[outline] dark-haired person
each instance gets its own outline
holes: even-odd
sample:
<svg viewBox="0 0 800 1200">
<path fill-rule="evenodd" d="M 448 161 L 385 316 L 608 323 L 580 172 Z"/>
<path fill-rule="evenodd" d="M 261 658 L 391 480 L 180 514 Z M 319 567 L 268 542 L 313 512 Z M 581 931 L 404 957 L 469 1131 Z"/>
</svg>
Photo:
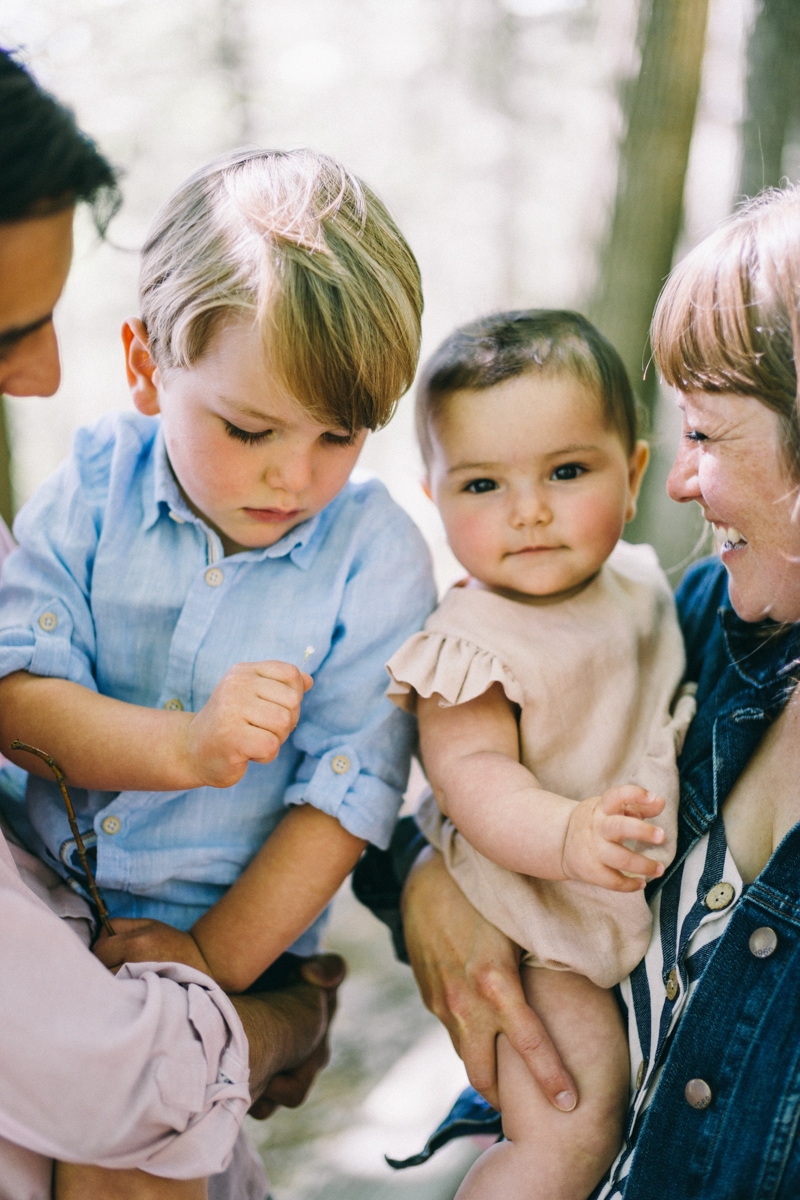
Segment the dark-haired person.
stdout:
<svg viewBox="0 0 800 1200">
<path fill-rule="evenodd" d="M 44 865 L 0 833 L 0 1200 L 50 1200 L 53 1158 L 119 1168 L 119 1196 L 158 1197 L 163 1180 L 186 1179 L 186 1198 L 205 1194 L 193 1180 L 210 1174 L 209 1195 L 220 1200 L 262 1200 L 267 1186 L 262 1170 L 238 1133 L 250 1100 L 257 1099 L 256 1114 L 264 1117 L 279 1104 L 298 1104 L 326 1056 L 325 1035 L 344 967 L 336 956 L 320 956 L 304 968 L 307 981 L 271 995 L 228 998 L 207 976 L 178 964 L 131 966 L 114 978 L 87 949 L 92 918 L 88 906 Z M 12 56 L 0 50 L 0 392 L 20 396 L 54 394 L 61 375 L 52 313 L 70 270 L 74 205 L 88 202 L 101 232 L 120 201 L 114 172 L 68 111 L 40 88 Z M 83 1174 L 79 1200 L 110 1200 L 107 1174 L 93 1195 Z"/>
<path fill-rule="evenodd" d="M 797 363 L 800 359 L 800 187 L 768 193 L 734 215 L 676 266 L 657 306 L 651 333 L 655 361 L 676 396 L 683 420 L 681 441 L 667 485 L 672 500 L 698 503 L 715 536 L 720 558 L 699 562 L 684 578 L 676 598 L 686 644 L 688 678 L 697 682 L 697 710 L 679 761 L 681 784 L 677 851 L 671 866 L 648 889 L 654 929 L 645 957 L 622 984 L 631 1061 L 630 1104 L 622 1146 L 594 1200 L 797 1200 L 800 1190 L 800 695 L 800 437 Z M 387 857 L 366 863 L 359 889 L 374 909 L 392 917 L 392 887 L 408 876 L 403 899 L 407 948 L 426 1001 L 445 1022 L 477 1088 L 496 1104 L 495 1042 L 501 1031 L 520 1048 L 549 1098 L 569 1083 L 519 985 L 518 950 L 466 902 L 436 854 L 419 857 L 407 829 Z"/>
</svg>

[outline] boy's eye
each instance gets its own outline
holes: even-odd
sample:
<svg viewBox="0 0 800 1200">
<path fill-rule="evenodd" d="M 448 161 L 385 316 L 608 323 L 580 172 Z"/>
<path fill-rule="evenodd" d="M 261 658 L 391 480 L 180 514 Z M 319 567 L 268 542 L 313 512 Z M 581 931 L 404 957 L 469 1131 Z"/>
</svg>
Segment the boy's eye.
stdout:
<svg viewBox="0 0 800 1200">
<path fill-rule="evenodd" d="M 227 421 L 224 421 L 226 432 L 230 437 L 247 445 L 257 444 L 267 439 L 273 434 L 273 430 L 269 429 L 257 432 L 246 431 L 238 427 Z"/>
<path fill-rule="evenodd" d="M 356 431 L 350 434 L 338 434 L 331 432 L 327 432 L 321 435 L 321 440 L 326 444 L 332 446 L 349 447 L 353 445 L 356 439 L 357 433 Z"/>
<path fill-rule="evenodd" d="M 473 494 L 481 494 L 495 490 L 498 486 L 496 481 L 486 478 L 473 480 L 466 484 L 463 491 Z"/>
<path fill-rule="evenodd" d="M 566 463 L 555 468 L 552 473 L 551 479 L 559 481 L 568 481 L 576 479 L 586 472 L 586 468 L 579 464 L 575 463 Z"/>
</svg>

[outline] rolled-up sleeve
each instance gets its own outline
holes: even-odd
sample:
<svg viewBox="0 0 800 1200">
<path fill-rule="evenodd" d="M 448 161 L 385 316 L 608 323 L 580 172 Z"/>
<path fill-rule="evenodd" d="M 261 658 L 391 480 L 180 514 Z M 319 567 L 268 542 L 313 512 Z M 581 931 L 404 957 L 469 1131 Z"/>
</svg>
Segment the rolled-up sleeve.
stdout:
<svg viewBox="0 0 800 1200">
<path fill-rule="evenodd" d="M 314 686 L 305 698 L 292 744 L 303 753 L 294 780 L 285 793 L 286 804 L 308 803 L 333 816 L 352 834 L 381 847 L 387 847 L 407 783 L 411 755 L 416 741 L 416 723 L 384 697 L 388 679 L 384 663 L 409 635 L 421 629 L 436 600 L 429 551 L 415 524 L 394 504 L 387 504 L 374 526 L 365 521 L 358 552 L 352 560 L 331 649 L 314 674 Z"/>
<path fill-rule="evenodd" d="M 3 886 L 10 876 L 0 862 L 0 1021 L 4 1033 L 0 1043 L 0 1137 L 43 1156 L 116 1168 L 139 1167 L 166 1178 L 190 1178 L 224 1171 L 249 1102 L 248 1046 L 244 1031 L 229 999 L 206 975 L 176 964 L 130 964 L 114 977 L 89 953 L 74 934 L 23 887 Z"/>
<path fill-rule="evenodd" d="M 95 429 L 77 432 L 71 455 L 23 508 L 13 525 L 18 548 L 10 553 L 3 564 L 0 597 L 0 677 L 18 670 L 29 670 L 32 674 L 65 678 L 94 689 L 95 631 L 89 599 L 92 569 L 97 547 L 113 449 L 113 429 L 102 421 Z"/>
</svg>

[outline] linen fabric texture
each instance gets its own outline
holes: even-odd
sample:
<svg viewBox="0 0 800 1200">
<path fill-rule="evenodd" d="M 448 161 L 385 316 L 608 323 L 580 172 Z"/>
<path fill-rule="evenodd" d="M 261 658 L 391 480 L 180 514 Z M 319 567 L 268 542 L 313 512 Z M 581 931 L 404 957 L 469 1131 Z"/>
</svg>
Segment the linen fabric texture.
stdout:
<svg viewBox="0 0 800 1200">
<path fill-rule="evenodd" d="M 389 661 L 389 698 L 408 711 L 415 711 L 417 696 L 439 695 L 444 705 L 466 703 L 499 682 L 508 700 L 519 709 L 520 757 L 542 788 L 579 801 L 621 784 L 638 784 L 666 800 L 665 810 L 654 821 L 667 835 L 659 847 L 642 844 L 634 848 L 667 865 L 675 854 L 678 787 L 676 757 L 695 708 L 691 690 L 678 695 L 686 659 L 672 594 L 652 547 L 620 542 L 595 578 L 579 593 L 562 601 L 526 603 L 471 585 L 453 587 L 426 623 Z M 427 839 L 442 852 L 449 871 L 474 907 L 526 951 L 523 961 L 532 966 L 579 972 L 603 988 L 617 984 L 643 956 L 650 938 L 651 916 L 642 892 L 623 894 L 580 882 L 537 879 L 501 868 L 471 847 L 429 795 L 416 817 Z"/>
<path fill-rule="evenodd" d="M 415 724 L 386 700 L 384 662 L 393 649 L 424 621 L 435 601 L 429 554 L 418 530 L 377 481 L 351 482 L 325 509 L 271 546 L 225 557 L 218 534 L 190 510 L 171 471 L 158 418 L 119 413 L 77 433 L 70 457 L 22 510 L 14 526 L 19 547 L 4 564 L 0 604 L 0 676 L 18 670 L 64 678 L 131 704 L 199 711 L 227 669 L 239 662 L 273 659 L 302 664 L 307 645 L 315 648 L 305 665 L 315 683 L 303 701 L 299 723 L 272 764 L 251 763 L 240 783 L 226 789 L 207 787 L 180 792 L 108 792 L 73 790 L 74 808 L 96 854 L 97 881 L 112 916 L 153 917 L 185 930 L 223 894 L 279 823 L 287 805 L 308 803 L 335 817 L 350 833 L 385 847 L 405 789 Z M 27 846 L 65 878 L 82 879 L 60 793 L 54 783 L 30 776 L 25 808 L 6 797 L 1 811 Z M 294 953 L 307 954 L 317 949 L 318 924 L 293 944 Z"/>
</svg>

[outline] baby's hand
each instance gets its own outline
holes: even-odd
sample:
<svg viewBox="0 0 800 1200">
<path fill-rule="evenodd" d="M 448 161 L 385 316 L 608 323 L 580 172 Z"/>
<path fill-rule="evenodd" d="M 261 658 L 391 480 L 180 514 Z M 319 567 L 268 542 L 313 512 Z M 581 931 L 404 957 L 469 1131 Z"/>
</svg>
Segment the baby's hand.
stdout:
<svg viewBox="0 0 800 1200">
<path fill-rule="evenodd" d="M 111 936 L 102 931 L 92 951 L 114 973 L 126 962 L 180 962 L 210 975 L 210 970 L 197 944 L 191 934 L 153 919 L 133 918 L 127 919 L 115 917 L 113 921 L 115 935 Z"/>
<path fill-rule="evenodd" d="M 312 686 L 312 677 L 288 662 L 267 661 L 256 663 L 239 663 L 227 671 L 205 705 L 188 723 L 186 749 L 190 770 L 202 785 L 225 787 L 235 784 L 243 776 L 250 761 L 269 763 L 277 756 L 280 747 L 296 726 L 303 694 Z"/>
<path fill-rule="evenodd" d="M 663 865 L 627 848 L 623 843 L 629 840 L 658 845 L 665 840 L 664 830 L 647 823 L 645 819 L 658 816 L 666 802 L 634 784 L 611 788 L 601 796 L 588 799 L 576 804 L 569 821 L 564 846 L 562 865 L 565 875 L 569 878 L 623 892 L 630 892 L 644 888 L 648 879 L 663 874 Z"/>
</svg>

